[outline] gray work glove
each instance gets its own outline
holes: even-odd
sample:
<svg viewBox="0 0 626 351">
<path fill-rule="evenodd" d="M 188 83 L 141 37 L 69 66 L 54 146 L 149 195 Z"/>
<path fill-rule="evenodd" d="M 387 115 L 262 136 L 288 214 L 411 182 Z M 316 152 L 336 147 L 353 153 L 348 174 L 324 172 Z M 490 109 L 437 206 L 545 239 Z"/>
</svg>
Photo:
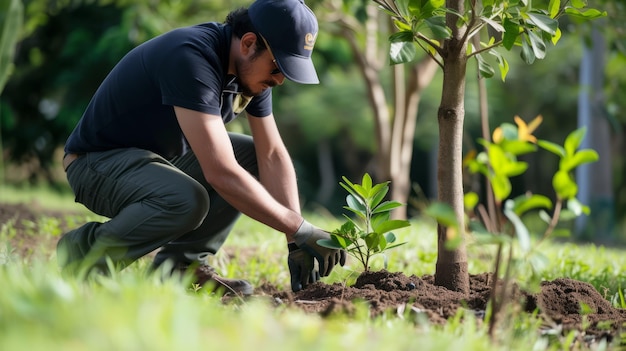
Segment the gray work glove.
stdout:
<svg viewBox="0 0 626 351">
<path fill-rule="evenodd" d="M 339 263 L 342 267 L 345 263 L 346 259 L 346 252 L 343 250 L 326 248 L 317 244 L 317 241 L 321 239 L 330 239 L 331 237 L 329 233 L 321 229 L 314 226 L 305 220 L 304 220 L 297 232 L 293 236 L 296 245 L 301 249 L 316 259 L 319 266 L 319 273 L 322 278 L 329 275 L 336 264 Z"/>
<path fill-rule="evenodd" d="M 303 250 L 297 247 L 295 243 L 290 243 L 288 246 L 289 250 L 288 259 L 288 267 L 290 272 L 292 292 L 296 292 L 299 291 L 308 285 L 317 282 L 320 278 L 319 272 L 315 267 L 313 257 Z"/>
</svg>

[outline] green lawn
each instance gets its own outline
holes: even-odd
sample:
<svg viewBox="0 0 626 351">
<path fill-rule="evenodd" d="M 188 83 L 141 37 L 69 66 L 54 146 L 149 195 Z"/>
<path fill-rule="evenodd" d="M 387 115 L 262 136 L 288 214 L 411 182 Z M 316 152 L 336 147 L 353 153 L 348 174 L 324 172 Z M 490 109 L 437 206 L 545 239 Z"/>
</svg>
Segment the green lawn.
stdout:
<svg viewBox="0 0 626 351">
<path fill-rule="evenodd" d="M 468 316 L 452 320 L 443 327 L 401 317 L 391 313 L 371 319 L 364 305 L 353 316 L 337 315 L 326 318 L 271 304 L 269 300 L 261 297 L 239 303 L 223 304 L 220 299 L 204 290 L 193 291 L 176 281 L 145 275 L 149 260 L 144 259 L 112 277 L 97 277 L 84 281 L 62 276 L 57 269 L 54 247 L 50 245 L 60 233 L 48 219 L 46 229 L 32 235 L 41 237 L 41 245 L 34 248 L 36 254 L 27 259 L 18 255 L 8 243 L 10 224 L 0 224 L 0 278 L 3 290 L 0 296 L 0 350 L 252 350 L 256 351 L 347 350 L 556 350 L 585 349 L 585 346 L 564 337 L 545 336 L 539 332 L 540 321 L 532 315 L 521 314 L 501 327 L 497 342 L 489 341 L 485 324 Z M 288 289 L 285 242 L 282 235 L 245 217 L 240 220 L 220 253 L 211 262 L 224 276 L 248 278 L 255 286 L 267 281 L 281 289 Z M 542 278 L 568 277 L 588 282 L 616 306 L 626 307 L 619 299 L 618 290 L 626 288 L 626 256 L 623 251 L 591 246 L 546 242 L 539 249 L 548 259 Z M 415 220 L 410 228 L 395 233 L 407 244 L 388 252 L 388 270 L 418 275 L 433 274 L 436 258 L 436 235 L 432 222 Z M 469 246 L 470 273 L 491 271 L 493 252 L 491 247 Z M 357 263 L 351 260 L 345 267 L 336 269 L 326 282 L 349 281 L 356 275 Z M 332 230 L 341 223 L 336 219 L 310 214 L 309 221 Z M 78 209 L 69 196 L 59 195 L 53 208 Z M 384 267 L 380 256 L 372 262 L 375 269 Z M 529 272 L 522 270 L 519 278 L 522 283 Z M 3 187 L 1 200 L 7 200 Z"/>
</svg>

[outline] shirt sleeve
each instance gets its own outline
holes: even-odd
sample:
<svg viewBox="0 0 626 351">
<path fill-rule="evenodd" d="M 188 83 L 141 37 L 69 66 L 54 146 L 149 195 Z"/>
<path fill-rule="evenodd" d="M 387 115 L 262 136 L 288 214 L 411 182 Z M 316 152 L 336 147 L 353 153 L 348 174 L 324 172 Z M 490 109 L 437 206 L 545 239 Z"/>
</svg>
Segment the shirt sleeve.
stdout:
<svg viewBox="0 0 626 351">
<path fill-rule="evenodd" d="M 183 107 L 205 113 L 216 115 L 221 115 L 221 80 L 222 74 L 218 59 L 215 55 L 203 54 L 193 46 L 183 44 L 179 49 L 173 52 L 163 61 L 159 70 L 158 83 L 161 90 L 163 104 Z"/>
</svg>

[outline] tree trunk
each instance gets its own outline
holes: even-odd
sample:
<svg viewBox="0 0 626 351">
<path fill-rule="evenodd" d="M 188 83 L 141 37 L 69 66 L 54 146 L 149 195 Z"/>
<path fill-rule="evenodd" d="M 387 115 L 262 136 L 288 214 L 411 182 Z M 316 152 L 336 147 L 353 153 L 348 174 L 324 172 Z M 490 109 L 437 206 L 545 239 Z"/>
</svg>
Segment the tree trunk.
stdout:
<svg viewBox="0 0 626 351">
<path fill-rule="evenodd" d="M 465 80 L 467 60 L 466 51 L 467 43 L 464 36 L 465 27 L 457 27 L 457 15 L 447 14 L 448 27 L 453 30 L 452 38 L 444 42 L 442 59 L 444 64 L 443 75 L 442 99 L 438 112 L 439 134 L 438 169 L 438 193 L 439 201 L 450 205 L 454 211 L 459 225 L 459 233 L 452 229 L 438 224 L 438 256 L 436 264 L 435 283 L 454 291 L 469 293 L 469 279 L 464 234 L 464 218 L 462 172 L 462 150 L 464 115 Z M 458 13 L 464 13 L 463 0 L 446 0 L 446 6 Z M 460 235 L 463 239 L 455 249 L 446 249 L 446 242 Z"/>
<path fill-rule="evenodd" d="M 380 56 L 380 45 L 377 39 L 381 32 L 381 14 L 376 5 L 373 3 L 366 5 L 367 18 L 362 28 L 348 16 L 333 18 L 342 25 L 341 35 L 348 41 L 365 82 L 368 100 L 373 112 L 377 147 L 376 156 L 376 172 L 373 176 L 378 181 L 391 181 L 389 199 L 407 204 L 411 188 L 410 169 L 413 152 L 413 144 L 417 114 L 421 93 L 431 82 L 437 70 L 437 63 L 428 56 L 418 63 L 412 65 L 408 81 L 406 81 L 406 65 L 397 65 L 393 67 L 393 74 L 391 94 L 385 94 L 385 88 L 381 81 L 380 71 L 385 65 L 388 56 Z M 407 218 L 406 205 L 391 212 L 394 219 L 403 219 Z M 364 42 L 359 39 L 359 30 L 366 33 Z M 340 10 L 337 3 L 327 3 L 336 11 Z M 393 108 L 391 108 L 387 95 L 393 99 Z M 386 22 L 390 23 L 389 18 L 383 18 Z"/>
<path fill-rule="evenodd" d="M 422 91 L 430 84 L 438 68 L 437 63 L 428 56 L 411 68 L 411 73 L 409 76 L 409 80 L 404 92 L 400 95 L 403 99 L 396 104 L 397 113 L 393 123 L 391 142 L 393 146 L 390 148 L 391 170 L 391 179 L 390 195 L 391 199 L 404 204 L 408 203 L 411 187 L 410 171 L 413 152 L 415 129 L 417 118 L 418 109 Z M 403 206 L 396 209 L 391 213 L 394 219 L 407 219 L 407 207 Z"/>
</svg>

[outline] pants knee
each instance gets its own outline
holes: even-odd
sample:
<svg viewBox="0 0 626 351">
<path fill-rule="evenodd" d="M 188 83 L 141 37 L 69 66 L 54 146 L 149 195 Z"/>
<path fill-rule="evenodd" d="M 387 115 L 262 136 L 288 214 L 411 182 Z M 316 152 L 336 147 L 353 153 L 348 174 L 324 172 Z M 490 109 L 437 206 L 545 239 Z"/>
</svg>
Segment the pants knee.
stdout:
<svg viewBox="0 0 626 351">
<path fill-rule="evenodd" d="M 181 189 L 177 194 L 178 199 L 177 204 L 172 207 L 176 208 L 173 212 L 172 220 L 176 221 L 182 234 L 193 230 L 200 226 L 203 222 L 208 213 L 210 205 L 210 198 L 205 188 L 195 181 L 194 183 L 185 189 Z"/>
</svg>

